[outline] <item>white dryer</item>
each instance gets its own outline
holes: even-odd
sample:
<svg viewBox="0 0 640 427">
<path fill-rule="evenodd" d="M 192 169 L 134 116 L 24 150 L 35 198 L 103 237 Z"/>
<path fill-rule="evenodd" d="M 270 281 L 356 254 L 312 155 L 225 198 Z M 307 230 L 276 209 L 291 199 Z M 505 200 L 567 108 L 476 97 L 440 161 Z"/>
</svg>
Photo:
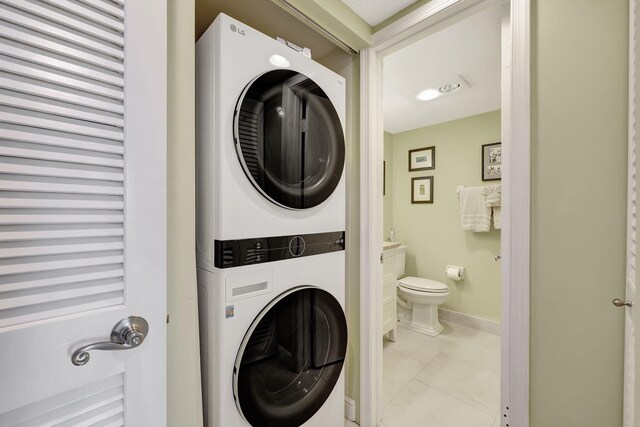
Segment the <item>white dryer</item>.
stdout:
<svg viewBox="0 0 640 427">
<path fill-rule="evenodd" d="M 317 427 L 340 426 L 344 424 L 344 365 L 347 342 L 347 327 L 344 312 L 344 250 L 333 251 L 331 241 L 323 245 L 329 251 L 310 257 L 288 259 L 269 263 L 209 271 L 198 267 L 198 289 L 205 424 L 210 427 Z"/>
<path fill-rule="evenodd" d="M 257 237 L 315 234 L 345 230 L 344 130 L 345 122 L 345 79 L 289 47 L 221 13 L 196 44 L 197 102 L 197 229 L 198 264 L 205 268 L 213 268 L 215 242 Z"/>
</svg>

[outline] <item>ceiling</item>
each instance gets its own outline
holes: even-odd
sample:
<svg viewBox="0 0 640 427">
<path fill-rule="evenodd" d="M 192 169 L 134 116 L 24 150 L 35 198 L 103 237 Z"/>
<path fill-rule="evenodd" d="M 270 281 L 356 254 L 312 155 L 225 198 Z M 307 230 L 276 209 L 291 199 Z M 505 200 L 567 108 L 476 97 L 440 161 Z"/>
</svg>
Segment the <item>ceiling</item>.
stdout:
<svg viewBox="0 0 640 427">
<path fill-rule="evenodd" d="M 366 21 L 370 25 L 374 27 L 382 22 L 415 2 L 417 0 L 341 0 L 350 8 Z"/>
<path fill-rule="evenodd" d="M 501 6 L 497 5 L 466 18 L 404 48 L 384 58 L 384 87 L 383 92 L 384 128 L 387 132 L 396 133 L 440 123 L 500 109 L 501 95 L 500 89 L 501 69 Z M 460 90 L 429 101 L 420 101 L 415 97 L 419 92 L 431 88 L 437 89 L 446 83 L 460 82 L 462 86 Z"/>
</svg>

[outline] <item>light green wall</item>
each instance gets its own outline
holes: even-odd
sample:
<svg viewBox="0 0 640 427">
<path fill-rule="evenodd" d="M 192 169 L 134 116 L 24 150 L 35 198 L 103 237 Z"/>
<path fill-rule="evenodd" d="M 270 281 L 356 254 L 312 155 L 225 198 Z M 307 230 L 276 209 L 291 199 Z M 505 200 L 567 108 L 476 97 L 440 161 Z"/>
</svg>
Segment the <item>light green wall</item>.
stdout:
<svg viewBox="0 0 640 427">
<path fill-rule="evenodd" d="M 622 425 L 622 386 L 623 310 L 612 307 L 611 300 L 624 294 L 625 250 L 628 29 L 628 0 L 533 0 L 532 5 L 532 186 L 531 225 L 531 323 L 530 399 L 532 427 L 597 427 Z"/>
<path fill-rule="evenodd" d="M 359 359 L 360 355 L 360 338 L 359 334 L 360 316 L 359 304 L 360 294 L 360 252 L 359 247 L 360 231 L 359 227 L 360 207 L 359 200 L 360 166 L 359 85 L 359 60 L 336 49 L 329 55 L 316 59 L 320 63 L 336 72 L 344 77 L 346 81 L 347 118 L 346 123 L 346 156 L 345 160 L 346 192 L 346 285 L 346 313 L 349 332 L 346 367 L 346 394 L 358 403 L 360 395 L 359 383 L 360 379 Z"/>
<path fill-rule="evenodd" d="M 383 228 L 382 233 L 383 239 L 388 240 L 390 231 L 394 225 L 393 218 L 394 193 L 393 188 L 394 172 L 393 153 L 393 134 L 384 131 L 384 159 L 386 167 L 385 173 L 386 187 L 386 193 L 383 198 Z"/>
<path fill-rule="evenodd" d="M 393 202 L 393 218 L 397 239 L 408 246 L 406 261 L 406 274 L 441 281 L 449 285 L 450 298 L 441 308 L 496 321 L 500 319 L 500 266 L 493 257 L 500 252 L 500 232 L 492 227 L 490 232 L 478 233 L 461 230 L 459 203 L 456 191 L 458 186 L 482 186 L 499 183 L 499 181 L 482 182 L 481 177 L 481 145 L 500 141 L 500 110 L 452 121 L 395 134 L 392 141 L 394 169 Z M 408 172 L 408 150 L 435 145 L 436 169 L 427 171 Z M 434 175 L 434 204 L 411 204 L 411 178 Z M 444 272 L 447 264 L 465 266 L 465 279 L 459 282 L 448 280 Z"/>
<path fill-rule="evenodd" d="M 360 266 L 360 203 L 359 199 L 360 179 L 360 100 L 360 71 L 358 58 L 354 58 L 351 78 L 347 80 L 347 146 L 348 152 L 346 160 L 347 200 L 346 254 L 347 258 L 346 310 L 349 334 L 349 340 L 347 360 L 346 389 L 346 394 L 356 401 L 356 408 L 359 408 L 360 396 Z M 356 422 L 360 419 L 359 411 L 356 411 Z"/>
<path fill-rule="evenodd" d="M 202 411 L 197 313 L 195 261 L 195 85 L 194 5 L 194 0 L 168 0 L 168 138 L 167 159 L 168 235 L 167 272 L 168 276 L 167 309 L 170 319 L 167 330 L 167 425 L 171 427 L 186 426 L 193 427 L 202 426 Z"/>
</svg>

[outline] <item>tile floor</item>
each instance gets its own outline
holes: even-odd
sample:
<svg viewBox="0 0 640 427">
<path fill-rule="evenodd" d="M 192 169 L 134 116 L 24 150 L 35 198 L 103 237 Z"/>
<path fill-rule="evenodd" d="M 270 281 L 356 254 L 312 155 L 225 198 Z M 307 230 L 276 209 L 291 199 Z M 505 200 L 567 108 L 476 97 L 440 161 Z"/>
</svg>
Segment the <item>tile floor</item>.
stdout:
<svg viewBox="0 0 640 427">
<path fill-rule="evenodd" d="M 446 329 L 438 337 L 429 337 L 398 326 L 396 342 L 384 341 L 383 404 L 383 427 L 499 427 L 500 385 L 500 336 L 452 323 L 442 322 Z M 353 423 L 346 421 L 345 427 L 354 427 Z"/>
</svg>

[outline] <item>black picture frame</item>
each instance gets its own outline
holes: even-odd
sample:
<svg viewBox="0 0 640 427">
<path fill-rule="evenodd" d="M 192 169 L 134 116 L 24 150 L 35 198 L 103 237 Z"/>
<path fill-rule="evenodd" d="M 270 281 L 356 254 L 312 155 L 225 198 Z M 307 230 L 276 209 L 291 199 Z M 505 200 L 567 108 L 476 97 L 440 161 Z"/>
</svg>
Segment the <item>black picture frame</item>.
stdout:
<svg viewBox="0 0 640 427">
<path fill-rule="evenodd" d="M 432 204 L 434 201 L 434 176 L 424 176 L 420 177 L 415 177 L 411 179 L 411 204 Z M 422 190 L 418 190 L 416 195 L 416 187 L 423 185 L 424 194 L 420 194 Z M 420 184 L 420 181 L 424 181 L 424 184 Z M 426 191 L 428 185 L 428 196 Z"/>
<path fill-rule="evenodd" d="M 490 181 L 501 180 L 502 173 L 501 172 L 501 161 L 502 157 L 501 146 L 501 141 L 496 143 L 486 144 L 482 145 L 481 149 L 482 169 L 481 168 L 482 181 Z"/>
<path fill-rule="evenodd" d="M 435 146 L 428 146 L 430 147 L 425 147 L 409 150 L 408 155 L 408 172 L 430 170 L 435 170 Z M 423 157 L 426 159 L 423 161 L 421 160 L 417 161 L 414 159 L 420 159 Z M 424 166 L 419 166 L 423 163 L 427 164 Z"/>
</svg>

